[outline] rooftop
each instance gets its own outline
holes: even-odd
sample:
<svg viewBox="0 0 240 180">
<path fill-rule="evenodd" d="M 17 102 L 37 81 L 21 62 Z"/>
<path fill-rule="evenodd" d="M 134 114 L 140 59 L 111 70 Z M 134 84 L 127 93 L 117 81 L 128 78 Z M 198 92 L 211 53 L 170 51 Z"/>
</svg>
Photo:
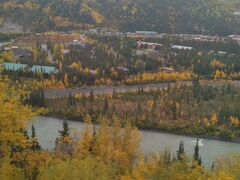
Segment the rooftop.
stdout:
<svg viewBox="0 0 240 180">
<path fill-rule="evenodd" d="M 27 65 L 26 64 L 22 64 L 12 63 L 4 62 L 3 65 L 4 69 L 8 70 L 13 71 L 21 70 L 27 67 Z"/>
<path fill-rule="evenodd" d="M 185 46 L 177 45 L 173 45 L 172 48 L 175 49 L 188 50 L 192 50 L 193 48 L 194 47 Z"/>
<path fill-rule="evenodd" d="M 158 43 L 148 42 L 138 41 L 137 44 L 138 46 L 142 45 L 155 46 L 161 46 L 163 45 Z"/>
<path fill-rule="evenodd" d="M 154 31 L 136 31 L 136 34 L 141 34 L 152 35 L 156 35 L 158 33 Z"/>
<path fill-rule="evenodd" d="M 32 71 L 35 72 L 46 73 L 47 74 L 56 73 L 57 71 L 56 67 L 50 66 L 45 66 L 35 65 L 32 67 Z"/>
</svg>

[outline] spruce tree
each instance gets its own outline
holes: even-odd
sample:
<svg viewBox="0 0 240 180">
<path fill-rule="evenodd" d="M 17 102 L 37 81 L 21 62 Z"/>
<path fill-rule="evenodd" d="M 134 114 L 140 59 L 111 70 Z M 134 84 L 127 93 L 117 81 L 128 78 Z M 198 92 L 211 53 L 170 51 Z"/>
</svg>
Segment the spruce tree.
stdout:
<svg viewBox="0 0 240 180">
<path fill-rule="evenodd" d="M 40 89 L 40 97 L 41 107 L 45 107 L 45 99 L 44 90 L 42 89 Z"/>
<path fill-rule="evenodd" d="M 172 111 L 173 113 L 173 120 L 177 120 L 177 107 L 176 102 L 174 102 Z"/>
<path fill-rule="evenodd" d="M 72 95 L 73 94 L 69 93 L 68 98 L 68 106 L 72 106 L 73 104 L 73 100 Z"/>
<path fill-rule="evenodd" d="M 201 159 L 199 155 L 199 139 L 197 139 L 197 141 L 194 151 L 194 159 L 197 163 L 198 162 L 199 165 L 201 165 L 202 161 L 201 163 Z"/>
<path fill-rule="evenodd" d="M 38 150 L 42 149 L 41 148 L 41 147 L 37 139 L 34 125 L 32 125 L 32 129 L 30 130 L 32 130 L 31 135 L 32 147 L 31 148 L 33 151 Z"/>
<path fill-rule="evenodd" d="M 67 120 L 64 120 L 63 123 L 63 130 L 57 132 L 59 132 L 61 136 L 61 138 L 63 138 L 69 136 L 70 134 L 69 124 L 68 124 Z"/>
<path fill-rule="evenodd" d="M 185 155 L 184 144 L 184 143 L 185 142 L 181 141 L 179 146 L 179 150 L 177 152 L 177 156 L 178 160 L 181 160 L 179 161 L 183 160 L 183 156 Z"/>
<path fill-rule="evenodd" d="M 83 94 L 82 99 L 82 104 L 84 108 L 86 105 L 86 98 L 85 94 Z"/>
<path fill-rule="evenodd" d="M 199 160 L 199 139 L 197 139 L 197 141 L 194 151 L 194 160 L 197 161 Z"/>
<path fill-rule="evenodd" d="M 104 100 L 104 113 L 105 115 L 108 110 L 109 106 L 107 95 Z"/>
<path fill-rule="evenodd" d="M 32 132 L 31 136 L 32 140 L 34 138 L 36 138 L 36 134 L 34 125 L 33 124 L 31 128 Z"/>
</svg>

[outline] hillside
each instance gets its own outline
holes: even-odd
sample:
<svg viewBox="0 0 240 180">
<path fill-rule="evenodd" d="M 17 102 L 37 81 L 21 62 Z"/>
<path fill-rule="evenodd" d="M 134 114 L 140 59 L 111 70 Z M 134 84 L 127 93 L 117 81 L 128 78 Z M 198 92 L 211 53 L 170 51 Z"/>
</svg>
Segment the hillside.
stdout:
<svg viewBox="0 0 240 180">
<path fill-rule="evenodd" d="M 0 24 L 10 20 L 23 26 L 27 30 L 34 32 L 40 32 L 54 29 L 58 30 L 85 29 L 91 27 L 106 27 L 123 31 L 148 30 L 154 30 L 159 32 L 176 33 L 194 33 L 217 34 L 240 34 L 240 17 L 234 13 L 240 10 L 240 2 L 237 0 L 154 0 L 0 0 Z"/>
</svg>

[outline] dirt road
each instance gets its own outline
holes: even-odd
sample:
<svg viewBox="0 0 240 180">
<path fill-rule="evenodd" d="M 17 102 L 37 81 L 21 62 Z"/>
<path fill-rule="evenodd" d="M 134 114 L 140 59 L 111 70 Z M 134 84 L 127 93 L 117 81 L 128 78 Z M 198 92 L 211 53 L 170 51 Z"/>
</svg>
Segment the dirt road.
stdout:
<svg viewBox="0 0 240 180">
<path fill-rule="evenodd" d="M 185 84 L 190 82 L 177 82 L 175 83 L 164 83 L 152 84 L 136 85 L 126 86 L 128 85 L 112 86 L 91 86 L 68 89 L 52 90 L 46 90 L 45 93 L 45 97 L 49 98 L 54 97 L 64 97 L 69 95 L 70 94 L 78 94 L 76 93 L 86 94 L 91 93 L 91 91 L 95 94 L 101 95 L 116 92 L 131 92 L 138 91 L 139 89 L 139 87 L 141 87 L 145 90 L 154 90 L 167 88 L 170 85 Z"/>
</svg>

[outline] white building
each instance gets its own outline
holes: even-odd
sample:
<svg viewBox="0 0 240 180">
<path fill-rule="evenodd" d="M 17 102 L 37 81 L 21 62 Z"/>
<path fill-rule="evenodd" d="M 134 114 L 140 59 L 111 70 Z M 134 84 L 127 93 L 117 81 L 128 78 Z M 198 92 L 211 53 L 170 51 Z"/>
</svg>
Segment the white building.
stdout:
<svg viewBox="0 0 240 180">
<path fill-rule="evenodd" d="M 194 47 L 185 46 L 177 45 L 173 45 L 172 47 L 173 49 L 186 50 L 192 50 L 193 48 Z"/>
</svg>

